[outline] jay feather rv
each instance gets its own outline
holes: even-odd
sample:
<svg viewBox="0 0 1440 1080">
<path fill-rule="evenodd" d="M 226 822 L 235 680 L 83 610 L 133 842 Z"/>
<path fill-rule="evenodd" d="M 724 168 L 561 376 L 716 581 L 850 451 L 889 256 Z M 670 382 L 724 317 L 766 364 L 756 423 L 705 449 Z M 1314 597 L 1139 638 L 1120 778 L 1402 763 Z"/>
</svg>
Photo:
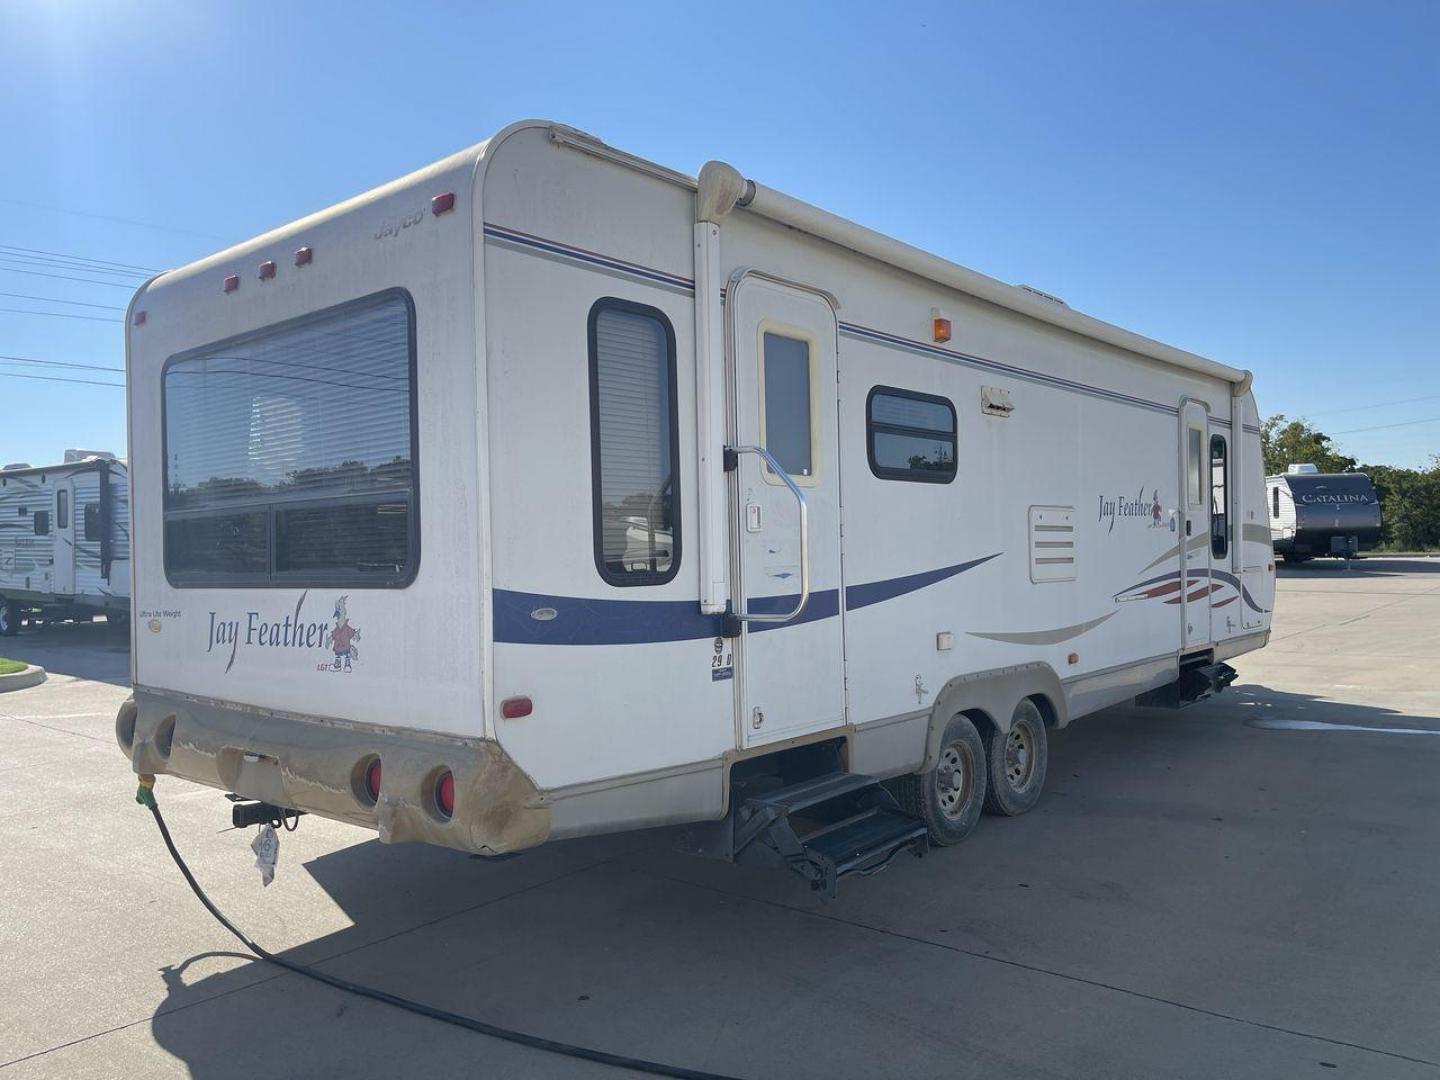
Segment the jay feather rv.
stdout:
<svg viewBox="0 0 1440 1080">
<path fill-rule="evenodd" d="M 988 810 L 1021 814 L 1042 795 L 1048 730 L 1133 697 L 1181 705 L 1223 688 L 1234 674 L 1224 661 L 1267 643 L 1275 575 L 1251 375 L 1084 316 L 1038 290 L 1004 284 L 815 208 L 711 161 L 695 180 L 557 124 L 533 121 L 380 188 L 146 283 L 127 312 L 128 396 L 135 528 L 133 694 L 116 719 L 119 742 L 138 773 L 183 776 L 276 808 L 307 811 L 377 830 L 383 841 L 420 841 L 491 855 L 585 834 L 683 823 L 695 851 L 791 868 L 827 893 L 843 874 L 874 872 L 898 852 L 960 841 Z"/>
</svg>

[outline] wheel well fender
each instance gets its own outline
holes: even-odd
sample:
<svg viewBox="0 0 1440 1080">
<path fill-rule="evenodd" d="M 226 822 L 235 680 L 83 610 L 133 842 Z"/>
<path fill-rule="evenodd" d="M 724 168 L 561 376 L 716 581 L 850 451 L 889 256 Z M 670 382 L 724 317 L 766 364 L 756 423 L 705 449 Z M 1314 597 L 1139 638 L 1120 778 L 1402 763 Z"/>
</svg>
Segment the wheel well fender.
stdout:
<svg viewBox="0 0 1440 1080">
<path fill-rule="evenodd" d="M 1048 727 L 1063 727 L 1069 720 L 1064 692 L 1058 676 L 1047 663 L 1037 662 L 959 676 L 950 680 L 938 693 L 929 718 L 925 757 L 920 771 L 935 769 L 939 759 L 940 746 L 945 728 L 953 715 L 963 714 L 969 717 L 983 736 L 991 729 L 1001 732 L 1008 732 L 1014 708 L 1024 698 L 1034 699 Z"/>
</svg>

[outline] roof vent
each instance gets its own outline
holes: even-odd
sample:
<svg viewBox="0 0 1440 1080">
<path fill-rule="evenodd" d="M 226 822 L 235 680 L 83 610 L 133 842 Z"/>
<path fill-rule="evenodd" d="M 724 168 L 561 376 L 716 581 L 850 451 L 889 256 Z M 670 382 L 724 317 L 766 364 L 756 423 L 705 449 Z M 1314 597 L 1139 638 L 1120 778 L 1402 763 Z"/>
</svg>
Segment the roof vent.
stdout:
<svg viewBox="0 0 1440 1080">
<path fill-rule="evenodd" d="M 94 459 L 112 461 L 116 460 L 114 453 L 109 451 L 101 450 L 75 449 L 65 449 L 63 460 L 65 464 L 72 464 Z"/>
<path fill-rule="evenodd" d="M 1027 284 L 1022 283 L 1016 287 L 1039 298 L 1063 307 L 1070 307 L 1062 298 Z"/>
<path fill-rule="evenodd" d="M 28 463 L 19 462 L 6 464 L 2 467 L 0 467 L 0 471 L 13 471 L 29 469 L 33 467 Z"/>
<path fill-rule="evenodd" d="M 1290 464 L 1287 468 L 1287 474 L 1293 475 L 1298 474 L 1313 475 L 1319 473 L 1319 469 L 1315 464 L 1307 463 L 1300 463 L 1298 464 Z"/>
</svg>

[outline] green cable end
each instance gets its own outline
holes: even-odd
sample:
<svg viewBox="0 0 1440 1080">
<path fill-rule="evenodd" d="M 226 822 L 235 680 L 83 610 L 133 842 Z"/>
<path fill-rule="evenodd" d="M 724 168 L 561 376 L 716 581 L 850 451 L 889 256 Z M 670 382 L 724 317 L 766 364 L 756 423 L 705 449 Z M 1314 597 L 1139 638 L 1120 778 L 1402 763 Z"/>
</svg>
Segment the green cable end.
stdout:
<svg viewBox="0 0 1440 1080">
<path fill-rule="evenodd" d="M 157 805 L 153 792 L 155 776 L 141 773 L 139 785 L 136 792 L 135 801 L 139 804 L 153 810 Z"/>
</svg>

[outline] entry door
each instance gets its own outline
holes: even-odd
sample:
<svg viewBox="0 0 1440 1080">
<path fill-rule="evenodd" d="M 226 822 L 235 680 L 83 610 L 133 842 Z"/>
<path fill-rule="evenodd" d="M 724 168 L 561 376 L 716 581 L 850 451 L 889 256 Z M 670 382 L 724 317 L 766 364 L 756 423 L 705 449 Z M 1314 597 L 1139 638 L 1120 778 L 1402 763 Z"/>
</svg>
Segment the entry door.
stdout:
<svg viewBox="0 0 1440 1080">
<path fill-rule="evenodd" d="M 731 446 L 737 450 L 730 488 L 732 555 L 732 610 L 742 616 L 735 645 L 739 744 L 748 748 L 844 723 L 844 693 L 836 363 L 836 318 L 829 300 L 818 294 L 751 273 L 731 285 L 727 304 L 730 327 Z M 797 615 L 803 575 L 808 572 L 809 598 Z M 808 536 L 802 547 L 801 512 L 803 499 Z"/>
<path fill-rule="evenodd" d="M 1182 604 L 1182 647 L 1198 646 L 1210 643 L 1211 542 L 1210 537 L 1210 465 L 1208 453 L 1208 410 L 1204 403 L 1186 399 L 1180 410 L 1180 446 L 1182 486 L 1183 530 L 1181 565 L 1183 573 Z"/>
<path fill-rule="evenodd" d="M 75 591 L 75 517 L 73 481 L 66 479 L 56 482 L 55 494 L 52 591 L 65 596 Z"/>
</svg>

